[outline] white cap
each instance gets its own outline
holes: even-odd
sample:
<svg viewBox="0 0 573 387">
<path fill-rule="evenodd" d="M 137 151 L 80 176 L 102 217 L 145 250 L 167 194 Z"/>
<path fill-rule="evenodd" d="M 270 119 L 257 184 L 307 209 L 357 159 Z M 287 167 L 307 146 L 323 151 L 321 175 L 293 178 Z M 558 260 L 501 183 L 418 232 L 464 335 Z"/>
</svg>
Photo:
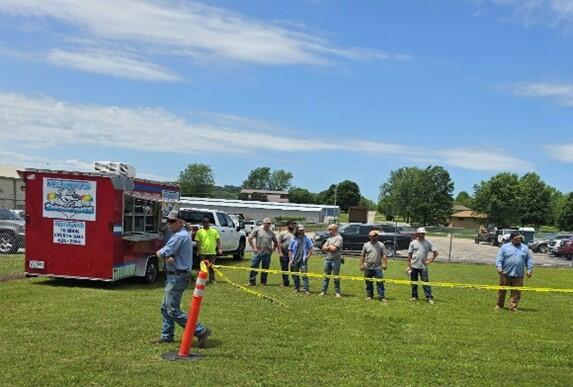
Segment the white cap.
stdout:
<svg viewBox="0 0 573 387">
<path fill-rule="evenodd" d="M 421 227 L 417 229 L 416 233 L 421 234 L 426 234 L 426 229 L 423 227 Z"/>
</svg>

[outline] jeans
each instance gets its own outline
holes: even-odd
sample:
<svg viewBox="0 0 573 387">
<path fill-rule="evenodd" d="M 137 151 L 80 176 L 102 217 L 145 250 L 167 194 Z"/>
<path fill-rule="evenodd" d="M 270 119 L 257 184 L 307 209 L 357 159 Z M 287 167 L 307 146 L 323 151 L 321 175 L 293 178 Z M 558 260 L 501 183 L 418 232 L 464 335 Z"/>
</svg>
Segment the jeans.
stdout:
<svg viewBox="0 0 573 387">
<path fill-rule="evenodd" d="M 411 272 L 411 281 L 418 281 L 418 278 L 420 275 L 421 281 L 429 282 L 429 278 L 428 271 L 427 267 L 420 269 L 412 267 Z M 426 299 L 432 299 L 432 292 L 430 286 L 424 285 L 423 289 Z M 418 285 L 413 283 L 412 288 L 412 298 L 418 299 Z"/>
<path fill-rule="evenodd" d="M 289 271 L 289 259 L 288 255 L 281 255 L 280 258 L 280 263 L 281 271 Z M 284 287 L 285 286 L 289 286 L 290 284 L 289 279 L 289 275 L 287 274 L 282 274 L 282 279 Z"/>
<path fill-rule="evenodd" d="M 340 271 L 341 264 L 341 260 L 333 260 L 325 259 L 324 264 L 324 275 L 339 275 Z M 322 292 L 326 292 L 329 286 L 330 278 L 326 277 L 323 280 L 322 288 Z M 340 279 L 336 278 L 338 279 L 334 279 L 335 292 L 340 294 Z"/>
<path fill-rule="evenodd" d="M 382 269 L 378 268 L 379 269 L 365 269 L 364 274 L 364 278 L 374 278 L 379 279 L 383 278 L 383 273 Z M 373 298 L 374 294 L 374 290 L 373 281 L 365 281 L 366 287 L 367 297 Z M 379 298 L 381 299 L 385 298 L 385 289 L 384 282 L 376 282 L 377 290 Z"/>
<path fill-rule="evenodd" d="M 180 305 L 183 293 L 189 285 L 189 274 L 177 274 L 171 275 L 167 274 L 166 279 L 165 293 L 161 308 L 163 319 L 161 338 L 165 340 L 173 340 L 174 335 L 175 323 L 184 328 L 187 322 L 188 315 L 180 310 Z M 206 328 L 201 323 L 197 322 L 196 328 L 194 333 L 197 337 L 203 334 Z"/>
<path fill-rule="evenodd" d="M 500 274 L 500 286 L 522 287 L 524 282 L 524 277 L 509 277 L 504 274 Z M 510 308 L 517 308 L 518 305 L 521 298 L 521 291 L 512 289 L 510 292 Z M 507 290 L 499 290 L 498 294 L 498 298 L 497 305 L 503 309 L 504 306 Z"/>
<path fill-rule="evenodd" d="M 307 273 L 308 271 L 308 267 L 306 263 L 307 262 L 298 261 L 300 262 L 293 263 L 290 268 L 290 271 L 294 273 L 296 272 Z M 301 289 L 300 288 L 300 279 L 299 275 L 292 274 L 292 278 L 293 276 L 294 288 L 297 290 Z M 303 286 L 305 291 L 309 291 L 309 280 L 307 276 L 303 274 L 302 279 L 303 277 Z"/>
<path fill-rule="evenodd" d="M 258 268 L 262 264 L 262 269 L 269 269 L 270 265 L 271 257 L 271 253 L 261 252 L 253 255 L 251 262 L 251 268 Z M 257 271 L 251 271 L 249 278 L 249 283 L 255 286 L 256 282 Z M 268 273 L 264 272 L 261 275 L 261 284 L 266 284 L 267 282 Z"/>
</svg>

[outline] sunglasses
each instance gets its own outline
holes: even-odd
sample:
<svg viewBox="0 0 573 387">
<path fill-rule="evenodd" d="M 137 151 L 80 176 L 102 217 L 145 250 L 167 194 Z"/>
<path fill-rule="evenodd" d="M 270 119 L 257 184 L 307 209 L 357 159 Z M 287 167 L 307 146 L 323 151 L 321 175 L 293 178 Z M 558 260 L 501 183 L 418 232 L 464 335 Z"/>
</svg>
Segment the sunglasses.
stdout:
<svg viewBox="0 0 573 387">
<path fill-rule="evenodd" d="M 167 223 L 172 224 L 177 222 L 177 219 L 169 219 L 168 218 Z"/>
</svg>

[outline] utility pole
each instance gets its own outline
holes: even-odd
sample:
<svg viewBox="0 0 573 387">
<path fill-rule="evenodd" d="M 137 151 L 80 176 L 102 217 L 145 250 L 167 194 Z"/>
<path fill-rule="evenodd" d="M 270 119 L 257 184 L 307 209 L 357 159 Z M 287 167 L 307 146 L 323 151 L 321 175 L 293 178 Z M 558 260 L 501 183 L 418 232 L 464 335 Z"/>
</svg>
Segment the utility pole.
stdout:
<svg viewBox="0 0 573 387">
<path fill-rule="evenodd" d="M 334 203 L 335 207 L 337 204 L 337 192 L 338 184 L 336 184 L 335 188 Z"/>
</svg>

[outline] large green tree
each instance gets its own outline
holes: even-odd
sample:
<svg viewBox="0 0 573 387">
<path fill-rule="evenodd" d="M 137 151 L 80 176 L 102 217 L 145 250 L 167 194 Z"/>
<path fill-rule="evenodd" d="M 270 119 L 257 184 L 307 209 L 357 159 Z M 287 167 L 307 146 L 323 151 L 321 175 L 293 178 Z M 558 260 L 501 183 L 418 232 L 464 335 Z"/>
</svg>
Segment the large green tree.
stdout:
<svg viewBox="0 0 573 387">
<path fill-rule="evenodd" d="M 249 175 L 242 185 L 243 188 L 263 190 L 287 191 L 291 186 L 291 182 L 293 177 L 292 173 L 282 170 L 277 170 L 271 171 L 270 167 L 259 167 L 250 171 Z"/>
<path fill-rule="evenodd" d="M 454 186 L 448 171 L 439 166 L 428 166 L 427 168 L 407 167 L 392 171 L 388 180 L 380 186 L 379 209 L 389 220 L 396 216 L 400 216 L 407 221 L 424 224 L 445 224 L 452 212 L 453 202 L 452 194 Z"/>
<path fill-rule="evenodd" d="M 487 215 L 489 222 L 498 226 L 508 226 L 520 223 L 523 205 L 521 193 L 521 187 L 519 178 L 517 174 L 505 173 L 499 173 L 486 181 L 482 181 L 474 186 L 474 204 L 475 210 Z"/>
<path fill-rule="evenodd" d="M 316 202 L 316 195 L 308 190 L 303 188 L 298 188 L 296 187 L 289 190 L 289 202 L 295 203 L 312 204 Z"/>
<path fill-rule="evenodd" d="M 460 191 L 456 197 L 454 201 L 455 204 L 457 204 L 465 206 L 469 208 L 472 208 L 473 204 L 473 202 L 472 204 L 473 199 L 469 193 L 465 191 Z"/>
<path fill-rule="evenodd" d="M 559 227 L 563 230 L 573 230 L 573 192 L 565 196 L 565 199 L 558 220 Z"/>
<path fill-rule="evenodd" d="M 553 193 L 550 187 L 545 183 L 541 179 L 537 173 L 528 173 L 521 177 L 520 182 L 521 191 L 520 195 L 522 202 L 521 225 L 533 225 L 536 227 L 546 224 L 551 224 L 552 216 L 552 210 L 551 206 Z"/>
<path fill-rule="evenodd" d="M 361 196 L 359 186 L 354 182 L 349 180 L 345 180 L 337 184 L 332 184 L 328 189 L 317 194 L 317 203 L 324 204 L 338 205 L 342 211 L 348 211 L 348 208 L 354 206 L 358 206 L 360 202 Z"/>
<path fill-rule="evenodd" d="M 201 196 L 199 197 L 209 196 L 213 191 L 215 184 L 214 174 L 210 166 L 205 164 L 198 163 L 194 163 L 188 165 L 182 172 L 181 170 L 178 180 L 179 185 L 180 183 L 182 195 Z"/>
</svg>

